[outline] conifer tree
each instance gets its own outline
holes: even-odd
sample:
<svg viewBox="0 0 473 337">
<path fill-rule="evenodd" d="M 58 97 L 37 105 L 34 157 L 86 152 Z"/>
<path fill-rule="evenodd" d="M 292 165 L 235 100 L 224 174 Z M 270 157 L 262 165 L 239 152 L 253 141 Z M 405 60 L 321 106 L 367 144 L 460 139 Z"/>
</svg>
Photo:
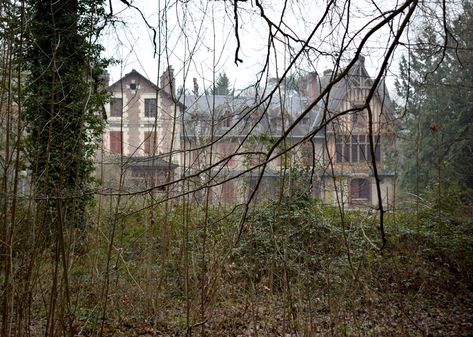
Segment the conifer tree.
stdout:
<svg viewBox="0 0 473 337">
<path fill-rule="evenodd" d="M 416 47 L 411 49 L 408 56 L 409 60 L 405 58 L 401 61 L 401 77 L 397 83 L 398 95 L 404 99 L 405 107 L 401 112 L 405 114 L 405 139 L 402 144 L 401 152 L 403 157 L 400 175 L 401 183 L 405 190 L 419 193 L 438 184 L 445 187 L 457 186 L 464 191 L 473 191 L 473 162 L 468 159 L 473 157 L 473 46 L 472 38 L 473 7 L 468 1 L 463 7 L 463 11 L 448 29 L 451 34 L 447 40 L 447 49 L 442 38 L 431 25 L 426 24 L 422 32 L 417 38 Z"/>
<path fill-rule="evenodd" d="M 211 91 L 212 96 L 213 95 L 231 95 L 231 91 L 229 78 L 228 77 L 225 72 L 221 73 L 220 73 L 216 82 Z"/>
</svg>

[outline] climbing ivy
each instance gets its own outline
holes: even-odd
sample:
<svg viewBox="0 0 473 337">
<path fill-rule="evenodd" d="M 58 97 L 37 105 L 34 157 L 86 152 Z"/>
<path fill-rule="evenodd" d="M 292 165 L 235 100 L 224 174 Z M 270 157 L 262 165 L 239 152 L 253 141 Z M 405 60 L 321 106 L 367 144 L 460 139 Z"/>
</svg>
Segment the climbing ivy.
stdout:
<svg viewBox="0 0 473 337">
<path fill-rule="evenodd" d="M 67 226 L 83 226 L 83 213 L 86 203 L 91 199 L 87 191 L 93 170 L 93 157 L 104 125 L 100 112 L 107 97 L 100 79 L 108 63 L 101 55 L 103 47 L 96 41 L 101 29 L 105 24 L 105 12 L 102 1 L 88 0 L 29 0 L 28 5 L 29 20 L 28 33 L 28 47 L 26 51 L 26 69 L 29 75 L 27 86 L 27 97 L 23 116 L 28 128 L 28 135 L 26 153 L 32 173 L 32 187 L 46 223 L 51 224 L 60 214 Z"/>
</svg>

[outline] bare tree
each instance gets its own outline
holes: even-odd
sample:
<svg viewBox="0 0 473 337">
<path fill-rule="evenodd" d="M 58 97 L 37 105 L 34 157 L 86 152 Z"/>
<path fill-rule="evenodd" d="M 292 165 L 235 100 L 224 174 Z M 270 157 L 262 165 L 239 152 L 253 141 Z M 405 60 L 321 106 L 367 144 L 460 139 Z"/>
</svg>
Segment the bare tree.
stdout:
<svg viewBox="0 0 473 337">
<path fill-rule="evenodd" d="M 428 16 L 438 41 L 439 64 L 456 37 L 449 24 L 459 10 L 457 3 L 407 1 L 244 1 L 178 1 L 136 2 L 110 0 L 105 13 L 93 4 L 91 13 L 77 12 L 73 24 L 45 35 L 26 14 L 33 3 L 44 4 L 43 12 L 66 9 L 62 3 L 3 1 L 0 10 L 1 75 L 0 88 L 1 136 L 1 230 L 2 336 L 112 335 L 116 329 L 138 329 L 140 334 L 211 335 L 220 330 L 250 335 L 282 335 L 349 334 L 352 329 L 362 336 L 373 332 L 358 308 L 374 311 L 381 286 L 369 284 L 368 278 L 382 269 L 377 264 L 390 246 L 394 228 L 386 225 L 395 206 L 396 169 L 387 159 L 396 146 L 395 130 L 401 114 L 391 94 L 399 58 L 413 47 L 412 39 L 422 19 Z M 75 74 L 63 64 L 74 64 L 81 60 L 89 78 L 80 89 L 88 93 L 105 86 L 108 100 L 85 94 L 81 112 L 106 126 L 99 132 L 82 113 L 77 119 L 61 114 L 81 101 L 73 95 Z M 100 47 L 88 58 L 64 42 L 66 27 L 85 35 L 89 45 L 106 45 L 105 53 L 118 60 L 107 75 L 95 73 Z M 100 148 L 95 157 L 95 186 L 75 180 L 83 170 L 80 153 L 95 146 Z M 25 136 L 48 139 L 34 154 L 22 152 Z M 46 71 L 24 74 L 24 51 L 29 51 L 28 62 L 40 62 Z M 40 121 L 32 101 L 46 102 L 49 110 L 51 118 Z M 425 330 L 397 303 L 395 311 L 423 334 Z M 49 214 L 54 241 L 40 235 L 45 214 Z M 74 52 L 62 65 L 57 63 L 59 48 Z M 23 103 L 28 105 L 28 133 L 22 124 Z M 88 205 L 64 206 L 82 200 L 96 200 Z M 42 83 L 48 71 L 54 71 L 53 81 Z M 83 223 L 80 241 L 74 224 Z M 25 39 L 25 31 L 34 32 L 37 39 Z M 29 87 L 30 101 L 25 101 L 24 87 Z M 56 124 L 64 128 L 55 139 Z M 38 208 L 33 200 L 48 201 Z"/>
</svg>

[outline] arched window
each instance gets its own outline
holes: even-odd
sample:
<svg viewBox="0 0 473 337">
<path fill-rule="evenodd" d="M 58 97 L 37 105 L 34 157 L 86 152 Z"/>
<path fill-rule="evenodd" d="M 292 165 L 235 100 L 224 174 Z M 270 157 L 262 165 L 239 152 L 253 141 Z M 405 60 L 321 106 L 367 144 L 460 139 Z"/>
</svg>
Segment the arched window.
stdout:
<svg viewBox="0 0 473 337">
<path fill-rule="evenodd" d="M 352 202 L 355 201 L 369 201 L 370 199 L 370 185 L 368 180 L 366 179 L 357 178 L 352 180 L 350 186 L 350 194 Z"/>
</svg>

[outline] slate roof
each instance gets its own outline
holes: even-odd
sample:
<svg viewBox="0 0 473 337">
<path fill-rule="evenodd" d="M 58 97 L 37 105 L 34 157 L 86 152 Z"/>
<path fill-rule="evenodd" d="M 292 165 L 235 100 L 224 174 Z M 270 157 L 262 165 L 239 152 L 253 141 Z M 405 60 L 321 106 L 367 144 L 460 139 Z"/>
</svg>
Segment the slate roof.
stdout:
<svg viewBox="0 0 473 337">
<path fill-rule="evenodd" d="M 197 97 L 193 95 L 182 97 L 181 102 L 185 107 L 185 113 L 186 137 L 209 136 L 213 117 L 214 124 L 213 129 L 214 135 L 239 136 L 246 135 L 254 125 L 253 134 L 265 134 L 275 136 L 281 135 L 280 119 L 282 110 L 286 116 L 285 127 L 291 124 L 306 108 L 310 103 L 308 97 L 302 96 L 293 90 L 288 90 L 282 99 L 277 92 L 269 98 L 263 95 L 264 101 L 259 100 L 253 96 L 244 96 L 202 95 Z M 354 63 L 346 76 L 332 86 L 329 92 L 309 113 L 306 117 L 305 123 L 299 122 L 291 132 L 290 137 L 303 137 L 320 126 L 324 111 L 333 112 L 340 112 L 340 104 L 345 100 L 351 89 L 362 86 L 368 89 L 373 85 L 373 81 L 366 70 L 363 56 L 359 56 L 358 60 Z M 376 90 L 376 94 L 388 109 L 387 114 L 389 118 L 392 114 L 392 104 L 384 80 L 381 80 Z M 330 71 L 326 71 L 323 76 L 319 78 L 320 92 L 324 90 L 332 80 Z M 270 93 L 277 81 L 269 80 L 265 93 Z M 224 127 L 224 121 L 229 115 L 231 119 L 231 128 Z M 314 138 L 324 138 L 324 129 L 316 134 Z M 257 123 L 262 114 L 261 120 Z"/>
<path fill-rule="evenodd" d="M 238 96 L 202 95 L 197 97 L 192 95 L 184 98 L 181 102 L 186 106 L 185 115 L 186 132 L 187 136 L 209 135 L 212 122 L 212 118 L 214 122 L 214 135 L 220 135 L 225 134 L 229 136 L 239 136 L 244 135 L 253 128 L 252 134 L 264 134 L 277 136 L 281 134 L 281 112 L 283 112 L 285 117 L 285 127 L 291 124 L 305 109 L 308 103 L 308 98 L 297 95 L 286 96 L 282 100 L 277 94 L 262 102 L 255 99 L 255 97 L 243 96 Z M 305 123 L 298 123 L 291 133 L 291 137 L 301 137 L 306 135 L 309 131 L 310 127 L 316 119 L 316 109 L 314 109 L 307 115 Z M 225 120 L 230 118 L 230 128 L 225 126 Z"/>
<path fill-rule="evenodd" d="M 167 162 L 169 161 L 164 160 L 162 154 L 161 156 L 155 155 L 157 156 L 136 156 L 134 155 L 128 156 L 115 154 L 107 158 L 105 163 L 108 164 L 118 165 L 122 164 L 126 167 L 153 167 L 157 169 L 165 170 L 169 169 L 174 170 L 178 165 L 171 163 Z"/>
<path fill-rule="evenodd" d="M 169 169 L 173 170 L 178 166 L 173 163 L 169 163 L 168 161 L 164 160 L 160 157 L 156 156 L 128 156 L 123 159 L 126 166 L 141 167 L 153 167 L 157 169 Z"/>
<path fill-rule="evenodd" d="M 110 85 L 107 89 L 109 91 L 121 90 L 121 84 L 122 82 L 127 83 L 125 80 L 130 77 L 137 77 L 144 82 L 153 88 L 154 89 L 158 91 L 159 87 L 140 73 L 134 69 L 132 69 L 129 73 L 125 74 L 122 78 Z"/>
</svg>

